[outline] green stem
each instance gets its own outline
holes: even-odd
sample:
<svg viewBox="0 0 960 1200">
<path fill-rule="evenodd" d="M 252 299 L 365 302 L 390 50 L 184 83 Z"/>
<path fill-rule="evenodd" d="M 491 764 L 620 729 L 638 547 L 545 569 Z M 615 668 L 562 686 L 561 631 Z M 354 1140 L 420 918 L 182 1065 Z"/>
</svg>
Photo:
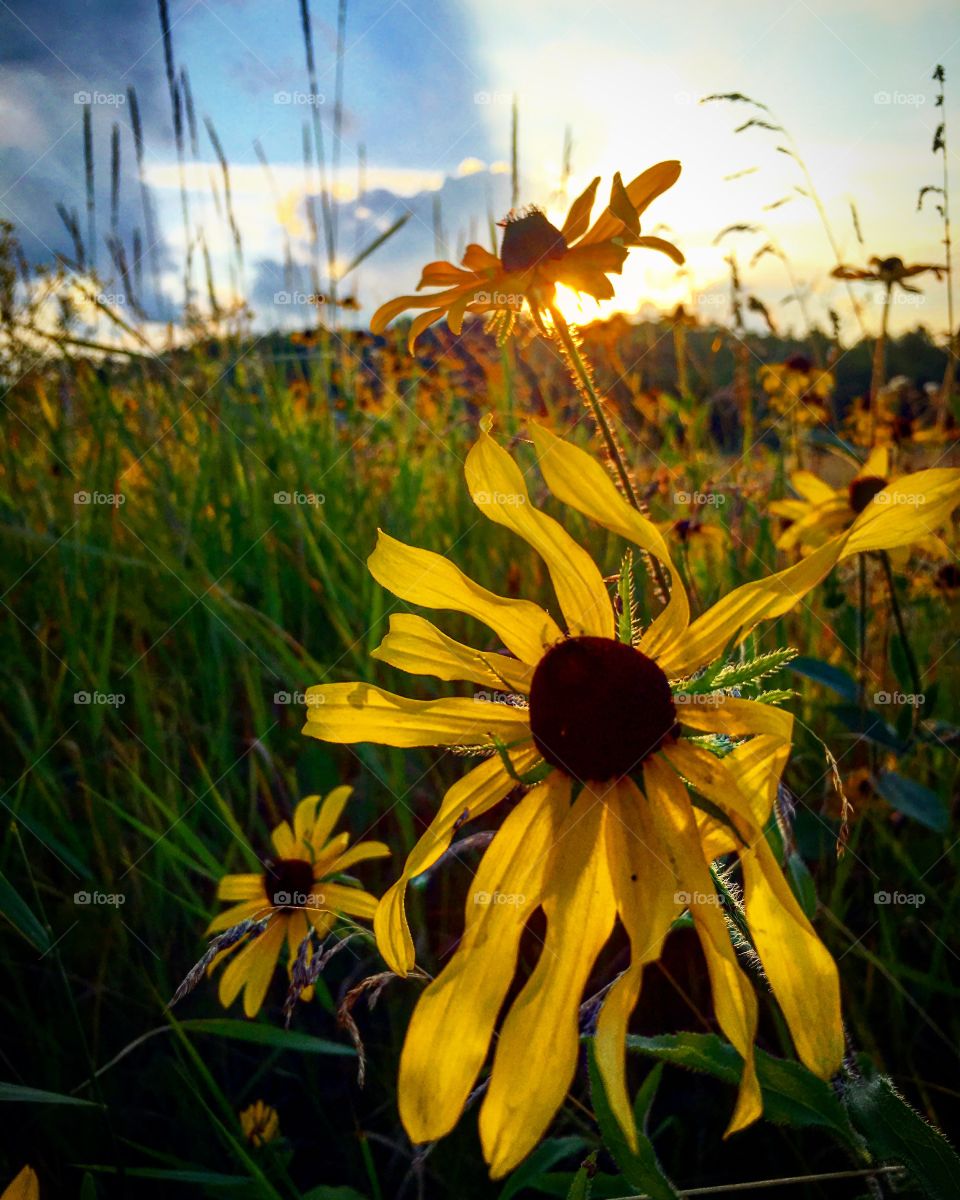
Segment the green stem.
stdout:
<svg viewBox="0 0 960 1200">
<path fill-rule="evenodd" d="M 634 488 L 624 459 L 604 410 L 602 401 L 594 386 L 591 374 L 565 319 L 556 307 L 550 306 L 549 310 L 555 333 L 565 352 L 575 385 L 586 400 L 603 439 L 608 454 L 615 468 L 618 479 L 628 501 L 637 512 L 642 513 L 643 509 Z M 648 555 L 657 586 L 665 601 L 669 596 L 669 588 L 665 572 L 659 560 L 652 555 Z"/>
<path fill-rule="evenodd" d="M 889 556 L 886 551 L 881 551 L 879 555 L 887 584 L 891 607 L 900 641 L 907 663 L 915 698 L 921 694 L 921 680 L 918 665 L 908 637 L 902 612 L 897 595 L 895 581 Z M 914 721 L 919 716 L 919 703 L 914 702 Z"/>
</svg>

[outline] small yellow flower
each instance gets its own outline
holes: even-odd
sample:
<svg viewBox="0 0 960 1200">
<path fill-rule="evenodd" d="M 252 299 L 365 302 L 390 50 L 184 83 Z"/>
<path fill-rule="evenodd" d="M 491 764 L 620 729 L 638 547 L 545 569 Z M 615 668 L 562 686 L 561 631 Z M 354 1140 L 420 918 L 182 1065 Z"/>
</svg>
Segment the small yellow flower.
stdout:
<svg viewBox="0 0 960 1200">
<path fill-rule="evenodd" d="M 675 183 L 681 169 L 679 162 L 667 160 L 652 167 L 624 186 L 618 173 L 614 178 L 610 203 L 591 227 L 589 221 L 599 182 L 598 176 L 574 202 L 560 230 L 536 207 L 506 218 L 499 257 L 475 243 L 468 245 L 460 268 L 441 260 L 425 266 L 418 288 L 438 287 L 442 290 L 425 295 L 403 295 L 381 306 L 370 321 L 373 334 L 380 334 L 391 320 L 407 309 L 427 309 L 413 321 L 409 335 L 410 350 L 421 333 L 445 315 L 452 332 L 460 334 L 465 313 L 501 314 L 508 327 L 525 302 L 536 323 L 541 324 L 541 313 L 552 304 L 558 283 L 599 300 L 615 296 L 609 274 L 619 274 L 631 248 L 644 247 L 660 251 L 682 265 L 684 255 L 671 243 L 659 237 L 640 235 L 639 217 L 651 202 Z"/>
<path fill-rule="evenodd" d="M 827 404 L 835 385 L 834 377 L 830 371 L 818 367 L 808 358 L 801 354 L 794 354 L 781 363 L 764 364 L 758 371 L 763 386 L 768 395 L 771 409 L 779 415 L 789 414 L 801 425 L 814 425 L 829 421 L 830 413 Z"/>
<path fill-rule="evenodd" d="M 790 522 L 778 537 L 777 546 L 785 550 L 800 546 L 805 551 L 820 546 L 852 526 L 865 511 L 889 513 L 889 537 L 882 548 L 887 549 L 906 547 L 919 543 L 940 549 L 943 545 L 935 535 L 939 525 L 930 522 L 929 489 L 947 482 L 958 473 L 948 468 L 927 470 L 892 478 L 889 451 L 886 445 L 874 448 L 846 487 L 835 488 L 809 470 L 796 471 L 789 478 L 797 497 L 773 501 L 768 511 Z"/>
<path fill-rule="evenodd" d="M 223 932 L 247 920 L 269 920 L 266 929 L 256 937 L 224 950 L 211 965 L 211 971 L 224 957 L 231 956 L 220 979 L 219 998 L 224 1007 L 230 1007 L 242 989 L 245 1016 L 254 1017 L 261 1007 L 285 938 L 291 962 L 311 929 L 322 939 L 331 931 L 340 915 L 371 920 L 377 907 L 377 898 L 338 879 L 357 862 L 388 856 L 391 850 L 381 842 L 363 841 L 349 849 L 349 833 L 332 834 L 353 789 L 344 785 L 333 790 L 324 800 L 314 794 L 301 801 L 295 811 L 292 825 L 284 820 L 271 833 L 275 857 L 262 873 L 227 875 L 219 883 L 218 898 L 238 902 L 218 915 L 208 926 L 208 934 Z"/>
<path fill-rule="evenodd" d="M 245 1139 L 253 1146 L 257 1148 L 275 1139 L 279 1133 L 279 1118 L 276 1110 L 259 1099 L 239 1114 L 240 1123 Z"/>
<path fill-rule="evenodd" d="M 374 658 L 410 673 L 473 683 L 482 692 L 418 702 L 361 682 L 311 687 L 305 733 L 332 743 L 470 747 L 487 756 L 448 791 L 434 819 L 378 907 L 374 924 L 380 951 L 393 970 L 406 975 L 416 962 L 405 910 L 406 887 L 445 853 L 456 831 L 524 786 L 530 788 L 503 820 L 479 866 L 466 906 L 462 939 L 415 1008 L 399 1064 L 399 1109 L 405 1128 L 416 1144 L 437 1139 L 455 1127 L 501 1024 L 479 1119 L 482 1147 L 493 1177 L 503 1177 L 537 1145 L 569 1090 L 580 1054 L 579 1006 L 596 961 L 619 918 L 631 941 L 633 961 L 608 992 L 598 1019 L 594 1048 L 609 1100 L 626 1137 L 635 1146 L 635 1127 L 625 1080 L 625 1038 L 646 965 L 656 961 L 674 920 L 688 907 L 707 959 L 718 1023 L 745 1062 L 730 1132 L 758 1119 L 763 1105 L 753 1060 L 758 1003 L 732 945 L 709 870 L 715 857 L 737 852 L 743 876 L 745 910 L 755 947 L 804 1065 L 825 1079 L 838 1068 L 843 1052 L 837 968 L 795 899 L 764 835 L 792 738 L 793 716 L 775 707 L 719 693 L 688 697 L 689 678 L 762 620 L 786 613 L 845 556 L 885 546 L 898 508 L 863 512 L 848 533 L 781 573 L 740 586 L 695 621 L 662 534 L 624 500 L 601 464 L 534 423 L 529 428 L 545 483 L 559 501 L 660 560 L 672 581 L 669 603 L 634 644 L 621 640 L 611 598 L 598 567 L 561 524 L 532 504 L 521 468 L 485 431 L 465 461 L 468 488 L 483 515 L 519 535 L 547 566 L 566 629 L 537 604 L 492 593 L 466 577 L 443 556 L 406 545 L 382 533 L 368 564 L 378 583 L 409 604 L 460 612 L 486 623 L 509 653 L 473 651 L 413 613 L 395 614 Z M 515 976 L 521 937 L 531 916 L 541 907 L 547 921 L 543 950 L 531 975 L 500 1016 Z M 936 522 L 960 500 L 960 471 L 930 473 L 929 517 Z M 703 734 L 726 734 L 737 743 L 723 759 L 704 745 Z M 716 806 L 711 815 L 693 808 L 691 788 Z"/>
</svg>

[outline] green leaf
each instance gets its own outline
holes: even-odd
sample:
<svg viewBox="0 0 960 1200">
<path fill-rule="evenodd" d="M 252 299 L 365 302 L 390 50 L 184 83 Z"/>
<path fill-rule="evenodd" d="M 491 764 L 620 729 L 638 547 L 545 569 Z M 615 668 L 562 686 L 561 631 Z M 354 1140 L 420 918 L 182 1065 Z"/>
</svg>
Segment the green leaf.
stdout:
<svg viewBox="0 0 960 1200">
<path fill-rule="evenodd" d="M 841 1105 L 829 1084 L 815 1076 L 800 1063 L 774 1057 L 761 1050 L 756 1050 L 756 1070 L 763 1097 L 765 1118 L 773 1123 L 802 1127 L 815 1126 L 825 1128 L 846 1146 L 859 1152 L 859 1144 Z M 715 1034 L 679 1034 L 653 1037 L 630 1036 L 627 1040 L 628 1049 L 635 1050 L 665 1062 L 714 1077 L 728 1083 L 738 1084 L 742 1071 L 742 1059 L 734 1047 Z"/>
<path fill-rule="evenodd" d="M 50 942 L 48 933 L 27 904 L 2 873 L 0 873 L 0 910 L 35 949 L 42 953 L 49 949 Z"/>
<path fill-rule="evenodd" d="M 880 1162 L 902 1164 L 920 1187 L 928 1200 L 955 1200 L 960 1194 L 960 1159 L 942 1134 L 922 1118 L 896 1091 L 888 1077 L 878 1076 L 871 1079 L 860 1080 L 848 1088 L 845 1095 L 846 1108 L 854 1125 L 863 1136 L 869 1148 Z"/>
<path fill-rule="evenodd" d="M 360 1192 L 349 1186 L 336 1186 L 320 1185 L 303 1194 L 300 1200 L 368 1200 L 366 1194 Z"/>
<path fill-rule="evenodd" d="M 98 1103 L 76 1097 L 48 1091 L 22 1085 L 0 1081 L 0 1101 L 23 1103 L 32 1103 L 53 1104 L 96 1108 L 101 1107 Z"/>
<path fill-rule="evenodd" d="M 803 859 L 798 853 L 794 852 L 786 860 L 789 881 L 793 891 L 805 915 L 811 919 L 815 916 L 817 909 L 817 895 L 813 879 Z"/>
<path fill-rule="evenodd" d="M 906 748 L 894 729 L 877 714 L 861 709 L 855 705 L 837 705 L 827 709 L 851 732 L 897 753 L 902 754 Z"/>
<path fill-rule="evenodd" d="M 591 1193 L 591 1181 L 596 1170 L 597 1153 L 593 1152 L 581 1166 L 574 1177 L 567 1194 L 567 1200 L 589 1200 Z"/>
<path fill-rule="evenodd" d="M 880 774 L 876 784 L 878 792 L 895 810 L 908 816 L 938 833 L 944 833 L 948 827 L 949 814 L 946 806 L 938 795 L 930 789 L 895 772 L 888 771 Z"/>
<path fill-rule="evenodd" d="M 857 698 L 857 683 L 847 671 L 814 657 L 801 656 L 794 659 L 790 665 L 792 670 L 805 677 L 828 688 L 850 703 L 855 703 Z"/>
<path fill-rule="evenodd" d="M 509 1200 L 525 1188 L 537 1188 L 538 1179 L 564 1159 L 583 1152 L 587 1145 L 585 1139 L 575 1136 L 547 1139 L 507 1178 L 497 1200 Z"/>
<path fill-rule="evenodd" d="M 595 1041 L 591 1038 L 588 1043 L 588 1063 L 592 1103 L 603 1141 L 627 1182 L 655 1200 L 677 1200 L 677 1194 L 660 1167 L 653 1145 L 646 1133 L 646 1121 L 662 1071 L 659 1066 L 651 1072 L 637 1098 L 635 1109 L 635 1121 L 638 1145 L 637 1153 L 631 1149 L 609 1104 L 595 1056 Z"/>
<path fill-rule="evenodd" d="M 227 1018 L 190 1019 L 179 1022 L 180 1028 L 188 1032 L 205 1033 L 215 1036 L 301 1053 L 354 1056 L 356 1051 L 350 1046 L 303 1033 L 256 1022 L 234 1020 Z"/>
</svg>

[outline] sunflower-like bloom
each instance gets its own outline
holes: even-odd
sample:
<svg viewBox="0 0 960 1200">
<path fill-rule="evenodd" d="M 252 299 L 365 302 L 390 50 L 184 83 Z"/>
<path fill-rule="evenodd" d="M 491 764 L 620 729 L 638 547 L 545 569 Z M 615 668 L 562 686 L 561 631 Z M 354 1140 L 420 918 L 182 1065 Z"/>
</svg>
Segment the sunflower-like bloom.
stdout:
<svg viewBox="0 0 960 1200">
<path fill-rule="evenodd" d="M 759 370 L 761 382 L 769 397 L 770 407 L 779 415 L 790 413 L 800 425 L 815 425 L 829 420 L 830 415 L 827 404 L 835 385 L 834 375 L 829 371 L 818 367 L 807 357 L 801 354 L 794 354 L 781 363 L 764 364 Z"/>
<path fill-rule="evenodd" d="M 371 321 L 371 330 L 379 335 L 391 320 L 407 309 L 427 309 L 412 322 L 409 337 L 410 349 L 423 331 L 446 315 L 451 330 L 459 335 L 466 312 L 503 315 L 507 328 L 526 303 L 535 321 L 541 323 L 540 315 L 553 302 L 556 284 L 561 283 L 574 290 L 601 300 L 615 296 L 609 274 L 619 274 L 631 247 L 645 247 L 665 253 L 681 266 L 684 261 L 681 251 L 663 238 L 640 235 L 639 217 L 651 202 L 675 183 L 681 172 L 680 162 L 670 160 L 654 165 L 624 187 L 619 174 L 614 176 L 610 204 L 591 226 L 589 221 L 599 183 L 598 176 L 573 203 L 560 230 L 536 208 L 511 214 L 506 219 L 499 257 L 475 243 L 468 245 L 460 267 L 440 260 L 424 267 L 418 288 L 439 287 L 441 291 L 397 297 L 378 308 Z"/>
<path fill-rule="evenodd" d="M 790 522 L 777 540 L 778 548 L 786 550 L 799 546 L 805 550 L 821 545 L 848 528 L 868 509 L 897 508 L 901 510 L 897 524 L 899 535 L 886 548 L 902 548 L 920 542 L 942 554 L 946 549 L 935 535 L 946 513 L 942 513 L 937 524 L 931 521 L 931 513 L 940 511 L 938 506 L 929 507 L 931 483 L 938 485 L 941 478 L 960 477 L 960 472 L 955 469 L 927 470 L 901 476 L 892 482 L 889 450 L 885 445 L 873 449 L 847 486 L 836 489 L 809 470 L 799 470 L 790 475 L 790 483 L 799 498 L 788 498 L 771 502 L 768 511 Z"/>
<path fill-rule="evenodd" d="M 256 937 L 224 950 L 213 962 L 211 970 L 226 956 L 232 955 L 219 981 L 219 1000 L 225 1008 L 230 1006 L 243 988 L 243 1006 L 246 1017 L 253 1017 L 260 1010 L 285 938 L 291 963 L 311 928 L 321 940 L 328 934 L 340 915 L 371 920 L 377 907 L 377 898 L 340 879 L 355 863 L 390 855 L 389 847 L 378 841 L 362 841 L 349 849 L 350 834 L 333 832 L 353 789 L 344 785 L 333 790 L 322 800 L 317 794 L 304 799 L 297 805 L 292 824 L 283 820 L 271 834 L 275 857 L 262 873 L 226 875 L 220 882 L 217 895 L 219 899 L 238 902 L 218 915 L 208 926 L 208 934 L 219 933 L 247 921 L 269 920 L 266 929 Z"/>
<path fill-rule="evenodd" d="M 844 280 L 853 281 L 878 282 L 890 288 L 897 286 L 908 292 L 918 294 L 918 289 L 905 283 L 904 280 L 932 271 L 939 280 L 947 268 L 941 264 L 916 264 L 906 265 L 897 255 L 882 259 L 877 256 L 871 256 L 868 269 L 854 267 L 847 264 L 839 264 L 831 273 L 833 277 Z"/>
<path fill-rule="evenodd" d="M 843 1050 L 837 970 L 795 899 L 763 834 L 791 744 L 793 716 L 774 707 L 716 692 L 705 698 L 688 692 L 690 676 L 762 620 L 785 613 L 845 555 L 887 545 L 897 508 L 866 510 L 849 533 L 778 575 L 743 585 L 694 621 L 660 530 L 625 501 L 599 462 L 535 424 L 530 430 L 546 484 L 557 499 L 661 561 L 672 582 L 669 603 L 640 637 L 627 641 L 598 567 L 558 521 L 532 505 L 521 469 L 485 430 L 468 455 L 465 474 L 473 500 L 488 518 L 518 534 L 547 565 L 566 629 L 535 602 L 498 596 L 472 581 L 442 556 L 381 535 L 368 564 L 375 579 L 407 603 L 464 613 L 486 624 L 508 653 L 483 653 L 453 640 L 417 614 L 395 615 L 375 658 L 413 674 L 470 682 L 484 689 L 474 696 L 415 701 L 360 682 L 312 687 L 305 732 L 329 742 L 474 748 L 488 756 L 454 785 L 377 910 L 374 926 L 381 952 L 392 969 L 405 975 L 416 961 L 403 901 L 408 882 L 437 862 L 464 823 L 490 810 L 523 783 L 530 787 L 501 823 L 473 879 L 459 946 L 417 1002 L 401 1056 L 398 1093 L 401 1119 L 414 1143 L 440 1138 L 455 1126 L 486 1059 L 517 965 L 521 936 L 533 912 L 542 907 L 547 928 L 539 960 L 503 1018 L 479 1120 L 483 1149 L 494 1178 L 506 1174 L 538 1143 L 567 1093 L 578 1063 L 580 1003 L 595 963 L 619 918 L 631 941 L 632 962 L 606 996 L 596 1027 L 596 1056 L 610 1102 L 628 1140 L 636 1141 L 625 1077 L 625 1035 L 647 965 L 657 960 L 672 923 L 688 906 L 706 956 L 718 1022 L 743 1059 L 743 1074 L 730 1132 L 757 1120 L 763 1107 L 753 1060 L 758 1003 L 731 943 L 709 869 L 718 855 L 739 854 L 746 915 L 756 949 L 804 1064 L 824 1078 L 838 1069 Z M 728 735 L 736 744 L 724 758 L 712 753 L 703 735 Z M 938 492 L 940 509 L 960 498 L 956 471 L 950 499 Z M 710 813 L 694 808 L 690 791 L 709 801 Z M 489 699 L 506 691 L 511 704 Z"/>
<path fill-rule="evenodd" d="M 279 1133 L 279 1118 L 276 1109 L 259 1099 L 242 1111 L 239 1116 L 242 1131 L 246 1141 L 257 1148 L 275 1139 Z"/>
</svg>

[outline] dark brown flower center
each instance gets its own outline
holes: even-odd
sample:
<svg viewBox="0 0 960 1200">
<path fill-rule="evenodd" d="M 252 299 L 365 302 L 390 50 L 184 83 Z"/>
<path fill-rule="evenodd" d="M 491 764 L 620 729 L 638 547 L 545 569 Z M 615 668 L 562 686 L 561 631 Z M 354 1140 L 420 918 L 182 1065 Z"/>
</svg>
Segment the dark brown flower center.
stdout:
<svg viewBox="0 0 960 1200">
<path fill-rule="evenodd" d="M 888 483 L 886 479 L 876 476 L 863 476 L 853 480 L 849 488 L 849 501 L 850 507 L 854 513 L 858 514 L 864 511 L 876 495 L 885 489 Z"/>
<path fill-rule="evenodd" d="M 623 777 L 637 767 L 675 733 L 676 713 L 669 683 L 662 669 L 652 660 L 631 646 L 606 638 L 587 636 L 567 639 L 548 651 L 534 671 L 530 694 L 530 721 L 534 744 L 546 760 L 567 775 L 581 781 L 603 781 Z"/>
<path fill-rule="evenodd" d="M 960 588 L 960 568 L 954 563 L 947 563 L 940 567 L 935 577 L 935 586 L 939 589 L 945 591 L 952 591 Z"/>
<path fill-rule="evenodd" d="M 804 355 L 798 353 L 791 356 L 785 360 L 785 366 L 792 371 L 805 374 L 809 374 L 813 365 L 811 359 Z"/>
<path fill-rule="evenodd" d="M 561 232 L 539 211 L 533 210 L 520 217 L 508 218 L 504 230 L 501 249 L 501 260 L 506 271 L 522 271 L 534 266 L 547 259 L 561 258 L 567 249 L 566 242 Z"/>
<path fill-rule="evenodd" d="M 312 864 L 304 859 L 290 859 L 276 860 L 263 876 L 264 888 L 268 901 L 276 907 L 289 909 L 307 906 L 308 898 L 314 885 L 314 876 Z"/>
</svg>

